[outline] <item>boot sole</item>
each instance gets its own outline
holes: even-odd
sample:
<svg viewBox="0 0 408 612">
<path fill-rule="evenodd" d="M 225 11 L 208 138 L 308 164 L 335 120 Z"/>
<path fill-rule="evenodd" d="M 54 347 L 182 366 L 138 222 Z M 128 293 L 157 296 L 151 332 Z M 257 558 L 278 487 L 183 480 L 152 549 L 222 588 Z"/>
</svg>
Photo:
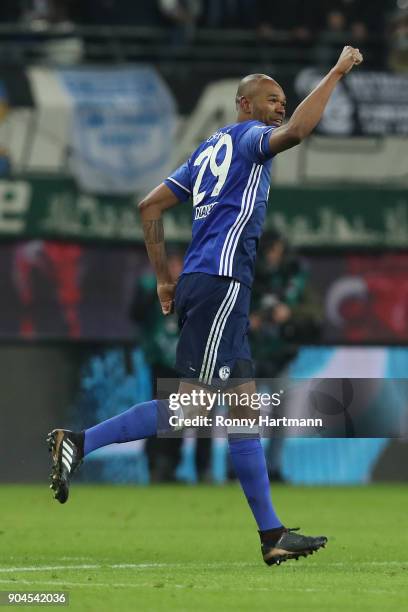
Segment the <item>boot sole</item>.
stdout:
<svg viewBox="0 0 408 612">
<path fill-rule="evenodd" d="M 300 551 L 288 551 L 284 549 L 276 548 L 271 549 L 267 554 L 263 555 L 263 559 L 267 565 L 279 565 L 284 562 L 288 560 L 295 559 L 296 561 L 301 557 L 306 557 L 311 555 L 318 551 L 321 548 L 325 548 L 327 542 L 327 538 L 325 542 L 319 543 L 314 546 L 304 550 Z"/>
</svg>

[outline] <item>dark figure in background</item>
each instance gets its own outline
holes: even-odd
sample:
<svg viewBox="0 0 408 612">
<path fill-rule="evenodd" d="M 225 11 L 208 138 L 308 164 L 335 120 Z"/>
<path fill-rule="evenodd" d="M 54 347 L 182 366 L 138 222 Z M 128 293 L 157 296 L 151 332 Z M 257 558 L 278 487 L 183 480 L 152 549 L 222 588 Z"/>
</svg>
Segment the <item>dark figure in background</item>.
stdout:
<svg viewBox="0 0 408 612">
<path fill-rule="evenodd" d="M 299 342 L 315 342 L 318 337 L 322 318 L 322 309 L 308 286 L 308 269 L 304 262 L 290 250 L 286 241 L 278 232 L 268 231 L 262 238 L 253 291 L 252 312 L 250 318 L 250 332 L 257 377 L 270 379 L 282 377 L 290 363 L 297 355 Z M 276 438 L 269 441 L 266 453 L 270 481 L 282 481 L 281 464 L 283 445 L 283 438 Z"/>
<path fill-rule="evenodd" d="M 281 33 L 285 31 L 290 39 L 302 42 L 306 42 L 311 38 L 314 27 L 320 25 L 315 21 L 319 18 L 315 15 L 310 15 L 309 3 L 306 3 L 301 0 L 288 0 L 279 3 L 269 0 L 257 0 L 254 4 L 254 11 L 256 14 L 256 26 L 259 37 L 269 41 L 281 41 Z"/>
<path fill-rule="evenodd" d="M 337 55 L 338 49 L 345 36 L 353 44 L 359 47 L 364 54 L 368 65 L 373 65 L 377 67 L 384 62 L 384 44 L 385 22 L 387 7 L 384 0 L 342 0 L 312 0 L 310 7 L 315 6 L 315 14 L 320 15 L 322 20 L 319 25 L 319 31 L 317 37 L 317 45 L 315 51 L 316 60 L 323 66 L 329 65 Z"/>
<path fill-rule="evenodd" d="M 254 0 L 204 0 L 205 11 L 204 20 L 204 24 L 210 28 L 224 28 L 253 29 L 256 25 L 256 9 Z"/>
<path fill-rule="evenodd" d="M 134 299 L 130 311 L 131 318 L 139 325 L 140 333 L 140 342 L 152 372 L 152 380 L 155 393 L 156 381 L 161 378 L 179 378 L 178 374 L 174 367 L 176 356 L 176 349 L 179 333 L 176 314 L 164 317 L 157 297 L 156 276 L 150 271 L 140 277 L 135 293 Z M 182 437 L 162 437 L 147 438 L 145 448 L 148 460 L 151 482 L 170 482 L 175 481 L 175 471 L 181 459 Z M 201 437 L 197 439 L 196 452 L 196 469 L 198 480 L 203 480 L 207 477 L 210 460 L 211 438 Z M 168 246 L 168 260 L 170 273 L 176 281 L 182 272 L 184 249 L 180 246 Z"/>
<path fill-rule="evenodd" d="M 21 11 L 20 18 L 22 22 L 31 25 L 40 22 L 51 24 L 65 23 L 71 20 L 72 16 L 71 13 L 77 8 L 78 0 L 22 0 L 20 3 Z"/>
<path fill-rule="evenodd" d="M 170 32 L 170 42 L 175 45 L 182 45 L 190 42 L 194 39 L 197 26 L 202 10 L 202 4 L 201 0 L 158 0 L 158 6 L 162 23 Z"/>
<path fill-rule="evenodd" d="M 326 3 L 329 12 L 329 16 L 337 13 L 343 16 L 346 26 L 351 33 L 352 40 L 361 44 L 371 36 L 380 35 L 384 35 L 384 31 L 386 15 L 389 8 L 387 0 L 370 0 L 370 3 L 365 0 L 331 0 Z"/>
<path fill-rule="evenodd" d="M 319 333 L 321 318 L 321 307 L 313 298 L 307 285 L 308 271 L 306 264 L 290 250 L 286 241 L 278 232 L 268 231 L 261 240 L 259 264 L 256 269 L 253 295 L 251 320 L 251 332 L 258 377 L 271 378 L 276 377 L 290 362 L 297 354 L 299 342 L 315 341 Z"/>
</svg>

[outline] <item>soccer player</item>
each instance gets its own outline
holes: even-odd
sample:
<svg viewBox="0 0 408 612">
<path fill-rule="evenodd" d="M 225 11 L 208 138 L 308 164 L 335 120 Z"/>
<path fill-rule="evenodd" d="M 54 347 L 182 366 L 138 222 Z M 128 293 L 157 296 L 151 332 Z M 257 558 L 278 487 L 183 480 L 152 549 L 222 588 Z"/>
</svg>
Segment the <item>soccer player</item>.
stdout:
<svg viewBox="0 0 408 612">
<path fill-rule="evenodd" d="M 359 50 L 346 46 L 336 64 L 295 111 L 289 121 L 284 124 L 286 100 L 283 90 L 273 78 L 263 74 L 250 74 L 240 82 L 236 96 L 237 122 L 220 129 L 194 151 L 189 160 L 144 198 L 139 205 L 147 251 L 157 278 L 157 290 L 163 314 L 168 315 L 175 308 L 179 318 L 180 332 L 176 363 L 182 379 L 178 393 L 188 393 L 199 385 L 208 386 L 228 383 L 229 377 L 240 380 L 228 391 L 249 394 L 256 392 L 247 333 L 251 288 L 257 246 L 265 216 L 269 189 L 272 158 L 277 154 L 297 145 L 310 134 L 320 120 L 331 95 L 340 79 L 363 60 Z M 234 434 L 229 437 L 229 447 L 232 463 L 259 530 L 263 559 L 269 565 L 311 554 L 326 544 L 328 538 L 304 536 L 284 527 L 273 508 L 265 459 L 259 437 Z M 70 478 L 84 457 L 96 449 L 114 443 L 122 443 L 156 435 L 169 428 L 169 401 L 153 400 L 137 405 L 117 416 L 79 433 L 57 428 L 48 437 L 52 460 L 51 486 L 58 501 L 64 504 L 68 497 Z M 192 241 L 185 257 L 183 272 L 177 284 L 172 281 L 166 257 L 162 212 L 191 197 L 193 201 Z"/>
</svg>

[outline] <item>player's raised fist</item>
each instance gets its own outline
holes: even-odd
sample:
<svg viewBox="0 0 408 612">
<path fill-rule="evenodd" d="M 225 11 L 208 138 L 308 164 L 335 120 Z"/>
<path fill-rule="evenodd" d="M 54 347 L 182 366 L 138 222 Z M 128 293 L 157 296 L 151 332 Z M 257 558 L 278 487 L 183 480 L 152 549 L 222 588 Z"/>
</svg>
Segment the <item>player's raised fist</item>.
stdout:
<svg viewBox="0 0 408 612">
<path fill-rule="evenodd" d="M 362 63 L 363 57 L 359 50 L 350 46 L 345 46 L 334 68 L 337 72 L 343 76 L 349 72 L 353 67 Z"/>
<path fill-rule="evenodd" d="M 157 291 L 161 306 L 163 315 L 167 315 L 172 313 L 174 309 L 174 298 L 176 286 L 176 283 L 158 283 L 157 287 Z"/>
</svg>

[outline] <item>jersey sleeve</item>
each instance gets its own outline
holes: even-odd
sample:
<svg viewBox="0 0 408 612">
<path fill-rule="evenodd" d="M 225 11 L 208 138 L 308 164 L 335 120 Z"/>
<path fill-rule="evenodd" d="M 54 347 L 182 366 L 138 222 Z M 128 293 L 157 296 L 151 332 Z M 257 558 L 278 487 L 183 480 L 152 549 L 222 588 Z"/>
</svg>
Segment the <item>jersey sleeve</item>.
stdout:
<svg viewBox="0 0 408 612">
<path fill-rule="evenodd" d="M 272 158 L 275 154 L 270 151 L 269 138 L 272 132 L 275 128 L 272 126 L 267 126 L 255 125 L 248 128 L 241 137 L 239 143 L 239 147 L 240 153 L 252 161 L 260 163 Z"/>
<path fill-rule="evenodd" d="M 180 201 L 186 201 L 190 197 L 192 192 L 191 185 L 190 163 L 188 161 L 183 164 L 168 177 L 164 182 L 173 192 Z"/>
</svg>

